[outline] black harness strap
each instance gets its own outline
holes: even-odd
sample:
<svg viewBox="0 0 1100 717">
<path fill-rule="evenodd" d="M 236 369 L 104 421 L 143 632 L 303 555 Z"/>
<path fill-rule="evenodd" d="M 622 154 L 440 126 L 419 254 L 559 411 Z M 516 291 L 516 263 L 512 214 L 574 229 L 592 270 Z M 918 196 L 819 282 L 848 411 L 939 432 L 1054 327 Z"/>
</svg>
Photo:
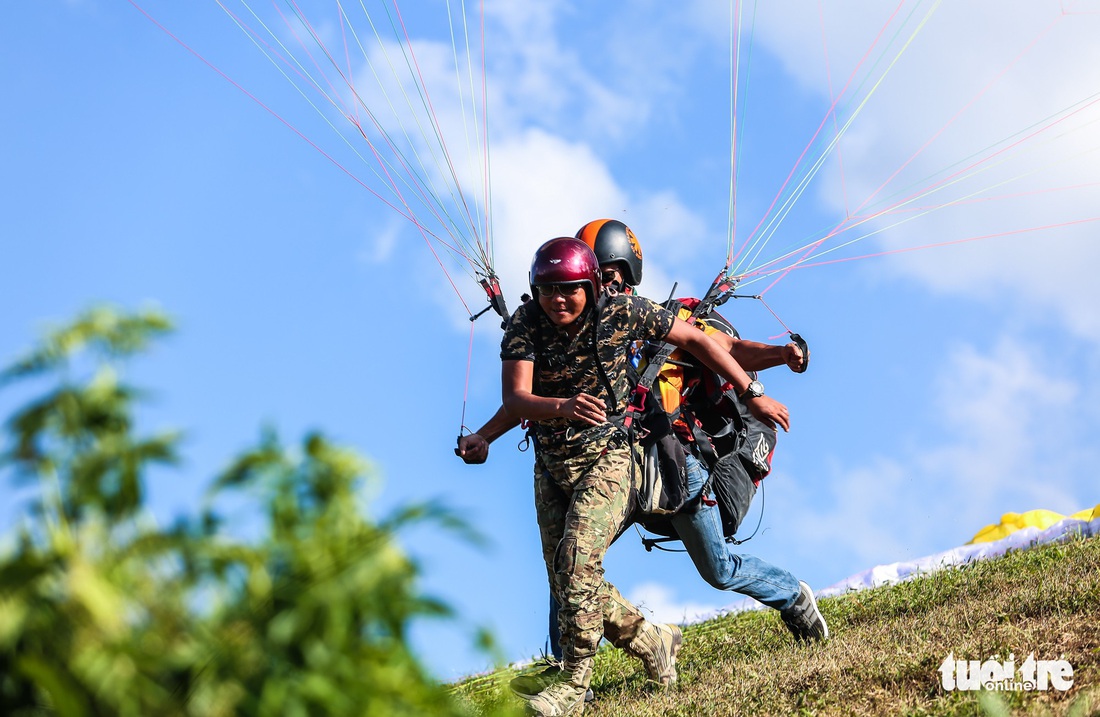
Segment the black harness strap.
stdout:
<svg viewBox="0 0 1100 717">
<path fill-rule="evenodd" d="M 648 359 L 646 367 L 640 375 L 631 396 L 626 412 L 626 426 L 629 430 L 637 416 L 645 411 L 646 405 L 646 399 L 659 373 L 671 354 L 676 348 L 672 343 L 662 342 L 656 353 Z M 678 301 L 671 299 L 666 303 L 666 308 L 672 312 L 674 317 L 678 317 L 679 312 L 683 305 Z M 692 318 L 696 318 L 693 313 Z"/>
</svg>

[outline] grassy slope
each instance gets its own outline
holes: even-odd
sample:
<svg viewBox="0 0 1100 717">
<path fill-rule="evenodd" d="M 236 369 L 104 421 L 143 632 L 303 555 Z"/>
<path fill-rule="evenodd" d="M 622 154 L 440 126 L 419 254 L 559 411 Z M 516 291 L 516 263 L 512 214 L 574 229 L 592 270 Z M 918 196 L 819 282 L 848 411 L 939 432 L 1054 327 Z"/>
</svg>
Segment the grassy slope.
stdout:
<svg viewBox="0 0 1100 717">
<path fill-rule="evenodd" d="M 1005 714 L 1100 715 L 1100 537 L 1017 551 L 999 559 L 935 573 L 908 582 L 819 601 L 833 636 L 825 645 L 796 646 L 774 611 L 743 613 L 688 627 L 678 663 L 680 680 L 667 691 L 646 683 L 639 664 L 615 649 L 605 649 L 599 654 L 593 686 L 597 698 L 584 713 L 593 717 L 753 715 L 956 715 Z M 1005 659 L 1012 653 L 1018 666 L 1033 652 L 1036 659 L 1067 659 L 1074 669 L 1074 686 L 1069 692 L 944 692 L 938 668 L 949 653 L 966 660 Z M 498 699 L 510 674 L 503 672 L 456 687 L 477 706 Z"/>
</svg>

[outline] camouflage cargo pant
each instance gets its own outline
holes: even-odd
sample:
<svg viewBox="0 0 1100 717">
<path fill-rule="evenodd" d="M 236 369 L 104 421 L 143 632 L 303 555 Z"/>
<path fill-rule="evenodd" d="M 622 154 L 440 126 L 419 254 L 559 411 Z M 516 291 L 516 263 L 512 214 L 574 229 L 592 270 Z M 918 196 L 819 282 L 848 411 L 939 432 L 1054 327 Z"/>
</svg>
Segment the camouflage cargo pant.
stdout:
<svg viewBox="0 0 1100 717">
<path fill-rule="evenodd" d="M 552 593 L 560 606 L 558 618 L 562 635 L 563 655 L 566 660 L 578 660 L 593 656 L 603 635 L 618 647 L 625 647 L 637 633 L 644 621 L 643 615 L 604 579 L 603 561 L 605 553 L 629 515 L 635 490 L 632 484 L 630 447 L 608 447 L 605 440 L 588 445 L 579 455 L 566 458 L 540 453 L 535 462 L 535 501 L 543 551 Z"/>
</svg>

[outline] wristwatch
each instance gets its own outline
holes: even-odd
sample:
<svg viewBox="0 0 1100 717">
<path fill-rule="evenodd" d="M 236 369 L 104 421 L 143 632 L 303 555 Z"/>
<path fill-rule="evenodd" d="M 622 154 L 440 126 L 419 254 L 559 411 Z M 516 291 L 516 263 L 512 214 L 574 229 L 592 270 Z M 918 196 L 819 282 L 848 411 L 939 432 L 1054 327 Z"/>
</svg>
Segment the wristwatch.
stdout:
<svg viewBox="0 0 1100 717">
<path fill-rule="evenodd" d="M 752 380 L 744 391 L 738 395 L 738 399 L 742 401 L 760 397 L 764 395 L 764 386 L 759 380 Z"/>
</svg>

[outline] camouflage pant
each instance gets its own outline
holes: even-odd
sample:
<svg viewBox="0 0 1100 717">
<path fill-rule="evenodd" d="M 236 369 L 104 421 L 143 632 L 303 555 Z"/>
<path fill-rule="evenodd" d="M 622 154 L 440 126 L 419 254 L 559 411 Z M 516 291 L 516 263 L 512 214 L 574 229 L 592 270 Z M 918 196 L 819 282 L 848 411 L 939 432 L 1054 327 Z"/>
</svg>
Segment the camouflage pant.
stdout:
<svg viewBox="0 0 1100 717">
<path fill-rule="evenodd" d="M 543 551 L 552 593 L 560 606 L 558 620 L 562 635 L 563 655 L 566 660 L 578 660 L 593 656 L 604 633 L 615 646 L 624 647 L 636 635 L 644 621 L 642 614 L 604 579 L 603 557 L 629 515 L 635 490 L 631 482 L 630 449 L 626 447 L 610 448 L 605 440 L 591 444 L 579 455 L 566 458 L 540 453 L 535 464 L 535 500 Z"/>
</svg>

